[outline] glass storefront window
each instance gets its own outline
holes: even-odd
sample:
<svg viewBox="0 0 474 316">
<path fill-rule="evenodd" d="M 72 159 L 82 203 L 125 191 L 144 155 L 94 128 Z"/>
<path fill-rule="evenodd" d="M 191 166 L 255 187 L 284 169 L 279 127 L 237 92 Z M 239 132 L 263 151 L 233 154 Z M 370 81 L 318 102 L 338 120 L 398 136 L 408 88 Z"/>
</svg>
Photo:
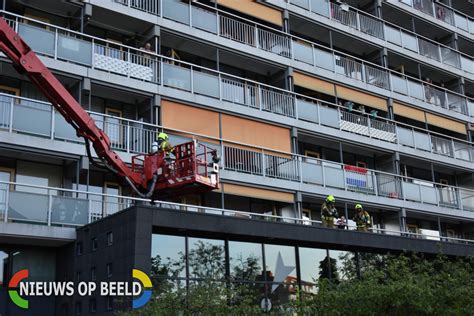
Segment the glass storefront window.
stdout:
<svg viewBox="0 0 474 316">
<path fill-rule="evenodd" d="M 185 260 L 185 237 L 178 236 L 162 235 L 153 234 L 152 239 L 152 252 L 151 250 L 152 269 L 151 273 L 153 277 L 172 277 L 176 278 L 181 277 L 186 277 Z"/>
<path fill-rule="evenodd" d="M 290 246 L 271 245 L 265 244 L 265 258 L 267 282 L 274 282 L 270 289 L 268 294 L 271 294 L 283 287 L 283 284 L 289 283 L 296 278 L 296 269 L 295 248 Z"/>
<path fill-rule="evenodd" d="M 302 293 L 309 293 L 313 294 L 317 293 L 317 282 L 322 273 L 321 264 L 325 265 L 325 261 L 327 254 L 327 249 L 304 248 L 299 248 L 299 254 L 300 266 Z"/>
<path fill-rule="evenodd" d="M 237 242 L 229 241 L 229 248 L 230 272 L 232 278 L 235 280 L 245 280 L 252 281 L 256 280 L 257 276 L 261 274 L 263 269 L 262 244 L 242 242 Z"/>
<path fill-rule="evenodd" d="M 197 238 L 188 238 L 188 253 L 189 275 L 190 278 L 216 280 L 225 278 L 225 249 L 223 240 L 217 240 Z"/>
</svg>

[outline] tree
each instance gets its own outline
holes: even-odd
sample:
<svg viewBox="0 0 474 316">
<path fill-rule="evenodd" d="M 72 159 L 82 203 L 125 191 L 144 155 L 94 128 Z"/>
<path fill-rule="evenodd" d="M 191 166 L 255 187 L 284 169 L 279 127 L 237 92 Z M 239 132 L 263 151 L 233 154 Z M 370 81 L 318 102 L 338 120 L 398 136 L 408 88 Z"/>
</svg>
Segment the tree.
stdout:
<svg viewBox="0 0 474 316">
<path fill-rule="evenodd" d="M 319 264 L 319 275 L 320 279 L 328 279 L 332 281 L 337 283 L 339 281 L 339 277 L 337 269 L 337 264 L 336 259 L 326 256 Z"/>
</svg>

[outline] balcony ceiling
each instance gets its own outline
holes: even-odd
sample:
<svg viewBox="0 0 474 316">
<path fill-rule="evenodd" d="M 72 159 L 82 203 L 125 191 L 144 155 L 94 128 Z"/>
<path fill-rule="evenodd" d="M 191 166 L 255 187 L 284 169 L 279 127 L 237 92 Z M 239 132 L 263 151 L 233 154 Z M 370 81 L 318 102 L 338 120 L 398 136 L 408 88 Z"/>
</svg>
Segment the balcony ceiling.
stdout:
<svg viewBox="0 0 474 316">
<path fill-rule="evenodd" d="M 295 32 L 302 37 L 307 39 L 311 39 L 311 41 L 326 44 L 324 45 L 329 45 L 329 31 L 328 29 L 313 22 L 310 22 L 306 20 L 290 14 L 290 26 L 292 33 Z"/>
<path fill-rule="evenodd" d="M 94 5 L 93 13 L 89 23 L 100 28 L 115 32 L 117 32 L 130 37 L 136 36 L 136 34 L 143 34 L 147 32 L 152 25 L 152 23 L 149 23 L 142 20 L 136 19 L 130 16 L 124 15 L 117 12 L 108 10 L 95 6 Z"/>
<path fill-rule="evenodd" d="M 134 104 L 141 103 L 150 98 L 149 97 L 137 94 L 123 90 L 97 84 L 93 84 L 91 90 L 94 97 L 104 98 L 108 100 L 115 100 L 123 103 Z"/>
<path fill-rule="evenodd" d="M 11 0 L 11 7 L 23 8 L 21 9 L 28 8 L 40 11 L 47 12 L 54 15 L 65 17 L 76 15 L 80 11 L 81 7 L 78 5 L 62 0 L 63 1 L 53 0 Z M 6 2 L 10 2 L 10 0 Z"/>
</svg>

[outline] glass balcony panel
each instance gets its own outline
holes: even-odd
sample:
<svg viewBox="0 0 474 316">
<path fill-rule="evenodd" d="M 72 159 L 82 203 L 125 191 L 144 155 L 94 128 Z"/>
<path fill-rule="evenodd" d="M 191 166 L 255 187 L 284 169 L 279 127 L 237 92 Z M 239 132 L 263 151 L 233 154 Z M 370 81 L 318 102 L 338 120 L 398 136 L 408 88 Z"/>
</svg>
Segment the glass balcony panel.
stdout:
<svg viewBox="0 0 474 316">
<path fill-rule="evenodd" d="M 345 182 L 343 170 L 341 165 L 327 163 L 323 161 L 325 184 L 326 186 L 338 188 L 345 188 Z"/>
<path fill-rule="evenodd" d="M 421 38 L 418 38 L 419 52 L 422 55 L 431 59 L 435 60 L 440 61 L 439 50 L 439 46 L 431 42 L 425 40 Z"/>
<path fill-rule="evenodd" d="M 457 193 L 454 187 L 438 187 L 437 189 L 439 196 L 439 202 L 441 206 L 449 207 L 453 208 L 457 207 Z"/>
<path fill-rule="evenodd" d="M 357 80 L 363 80 L 362 69 L 362 65 L 361 63 L 349 58 L 341 56 L 336 55 L 335 57 L 336 73 L 338 73 Z"/>
<path fill-rule="evenodd" d="M 463 55 L 462 54 L 460 58 L 461 60 L 461 69 L 468 72 L 473 73 L 474 73 L 474 63 L 472 59 L 470 59 Z"/>
<path fill-rule="evenodd" d="M 70 140 L 69 141 L 81 142 L 85 141 L 81 138 L 78 138 L 77 135 L 76 131 L 64 118 L 60 113 L 56 112 L 54 117 L 55 121 L 55 128 L 54 139 Z"/>
<path fill-rule="evenodd" d="M 189 5 L 178 0 L 166 0 L 162 2 L 163 12 L 163 16 L 172 20 L 185 24 L 189 25 L 190 18 L 189 13 Z"/>
<path fill-rule="evenodd" d="M 344 166 L 345 170 L 346 180 L 346 186 L 348 190 L 365 193 L 366 194 L 375 194 L 375 189 L 373 177 L 373 173 L 363 168 L 359 168 L 355 170 L 349 165 Z"/>
<path fill-rule="evenodd" d="M 378 68 L 367 65 L 365 65 L 365 78 L 366 82 L 372 85 L 374 85 L 381 88 L 388 89 L 389 89 L 389 77 L 387 72 Z"/>
<path fill-rule="evenodd" d="M 291 0 L 290 3 L 297 6 L 301 7 L 307 10 L 309 10 L 309 1 L 311 0 Z"/>
<path fill-rule="evenodd" d="M 265 154 L 265 176 L 272 177 L 281 179 L 292 180 L 298 180 L 299 176 L 298 169 L 297 160 L 290 158 L 276 156 L 270 155 Z"/>
<path fill-rule="evenodd" d="M 311 102 L 305 101 L 297 98 L 298 119 L 312 122 L 317 123 L 319 122 L 317 105 Z"/>
<path fill-rule="evenodd" d="M 217 15 L 213 12 L 202 9 L 195 6 L 192 6 L 192 19 L 193 27 L 207 31 L 212 33 L 217 34 Z"/>
<path fill-rule="evenodd" d="M 165 85 L 168 86 L 184 90 L 190 91 L 191 74 L 190 69 L 185 68 L 177 66 L 167 63 L 163 63 L 163 80 Z"/>
<path fill-rule="evenodd" d="M 383 196 L 391 198 L 401 198 L 401 182 L 399 178 L 395 176 L 387 174 L 377 173 L 376 176 L 377 187 L 377 191 L 379 196 Z"/>
<path fill-rule="evenodd" d="M 302 177 L 303 177 L 302 181 L 306 183 L 319 184 L 323 184 L 322 167 L 321 161 L 314 159 L 304 157 L 302 163 L 301 162 L 302 172 Z"/>
<path fill-rule="evenodd" d="M 54 56 L 55 46 L 54 48 L 55 39 L 55 35 L 53 32 L 37 27 L 25 24 L 20 23 L 18 26 L 18 33 L 22 38 L 34 51 L 51 56 Z"/>
<path fill-rule="evenodd" d="M 384 39 L 383 27 L 383 23 L 381 21 L 371 17 L 361 14 L 359 14 L 360 27 L 360 31 L 367 34 L 375 37 L 380 39 Z"/>
<path fill-rule="evenodd" d="M 311 65 L 314 65 L 313 60 L 313 52 L 312 48 L 309 44 L 302 42 L 297 41 L 293 41 L 293 47 L 294 59 L 300 61 L 304 62 Z"/>
<path fill-rule="evenodd" d="M 412 6 L 413 6 L 413 0 L 401 0 L 399 1 L 407 5 Z"/>
<path fill-rule="evenodd" d="M 329 0 L 310 0 L 311 2 L 311 11 L 324 16 L 329 17 L 330 15 L 330 9 Z"/>
<path fill-rule="evenodd" d="M 402 43 L 404 48 L 411 50 L 415 52 L 418 52 L 418 46 L 416 37 L 410 33 L 409 33 L 402 31 L 401 33 L 402 39 Z"/>
<path fill-rule="evenodd" d="M 473 159 L 472 155 L 473 151 L 473 147 L 471 145 L 464 143 L 454 141 L 454 157 L 458 159 L 469 161 L 472 161 Z"/>
<path fill-rule="evenodd" d="M 413 130 L 397 126 L 397 137 L 400 144 L 411 147 L 415 147 L 414 140 Z"/>
<path fill-rule="evenodd" d="M 416 148 L 422 150 L 426 151 L 430 151 L 430 138 L 428 134 L 419 132 L 418 131 L 414 131 L 415 140 Z"/>
<path fill-rule="evenodd" d="M 385 33 L 388 41 L 399 46 L 402 46 L 402 42 L 401 33 L 399 29 L 393 27 L 386 24 L 385 25 Z"/>
<path fill-rule="evenodd" d="M 21 132 L 31 133 L 36 135 L 49 136 L 51 135 L 51 107 L 45 104 L 38 103 L 34 103 L 30 102 L 28 105 L 20 103 L 14 105 L 13 110 L 13 130 Z"/>
<path fill-rule="evenodd" d="M 422 100 L 426 99 L 425 98 L 423 86 L 422 84 L 411 80 L 408 80 L 407 79 L 409 96 Z"/>
<path fill-rule="evenodd" d="M 431 136 L 431 140 L 432 148 L 433 152 L 443 155 L 451 157 L 453 157 L 453 152 L 451 140 L 446 139 L 435 136 Z"/>
<path fill-rule="evenodd" d="M 331 14 L 333 19 L 339 21 L 339 22 L 352 28 L 356 28 L 357 30 L 357 14 L 355 11 L 351 11 L 349 7 L 347 5 L 343 4 L 344 5 L 339 5 L 335 3 L 331 3 Z"/>
<path fill-rule="evenodd" d="M 421 202 L 420 191 L 420 186 L 417 184 L 412 183 L 408 182 L 402 182 L 403 190 L 405 199 L 418 202 Z"/>
<path fill-rule="evenodd" d="M 58 38 L 57 57 L 63 59 L 90 66 L 92 65 L 92 43 L 79 39 L 63 35 L 59 35 Z"/>
<path fill-rule="evenodd" d="M 460 63 L 459 54 L 456 52 L 448 48 L 440 46 L 441 52 L 441 58 L 443 63 L 449 65 L 453 66 L 457 68 L 460 68 Z"/>
<path fill-rule="evenodd" d="M 0 95 L 0 129 L 8 129 L 10 126 L 10 116 L 11 106 L 12 102 L 16 102 L 14 101 L 16 100 L 11 97 L 4 95 Z"/>
<path fill-rule="evenodd" d="M 465 31 L 468 31 L 469 29 L 468 23 L 469 23 L 467 18 L 457 13 L 454 13 L 454 23 L 456 26 L 456 27 Z"/>
<path fill-rule="evenodd" d="M 258 48 L 278 55 L 287 57 L 291 57 L 290 50 L 290 38 L 281 35 L 277 33 L 272 32 L 259 28 L 258 31 Z"/>
<path fill-rule="evenodd" d="M 414 0 L 413 5 L 414 8 L 420 11 L 430 15 L 433 16 L 433 5 L 432 0 Z"/>
<path fill-rule="evenodd" d="M 333 54 L 330 52 L 322 50 L 318 48 L 314 48 L 315 57 L 316 61 L 316 66 L 332 71 L 334 71 L 334 65 Z"/>
<path fill-rule="evenodd" d="M 437 195 L 436 188 L 423 185 L 421 185 L 421 192 L 423 200 L 423 203 L 434 204 L 436 205 L 437 203 Z"/>
<path fill-rule="evenodd" d="M 84 225 L 88 223 L 89 216 L 88 215 L 89 201 L 85 199 L 81 199 L 77 198 L 60 196 L 52 196 L 51 215 L 51 224 Z"/>
<path fill-rule="evenodd" d="M 454 13 L 452 10 L 448 9 L 447 8 L 436 3 L 434 3 L 435 17 L 440 20 L 449 24 L 453 25 L 454 19 Z"/>
<path fill-rule="evenodd" d="M 406 79 L 392 73 L 390 74 L 392 86 L 393 91 L 396 92 L 406 95 L 408 95 L 407 81 Z"/>
<path fill-rule="evenodd" d="M 193 71 L 193 84 L 194 92 L 196 93 L 205 95 L 217 98 L 219 97 L 219 80 L 218 76 L 213 74 L 209 74 L 204 72 Z"/>
<path fill-rule="evenodd" d="M 467 109 L 466 99 L 463 97 L 459 95 L 448 92 L 446 93 L 447 97 L 448 109 L 459 113 L 468 114 Z"/>
<path fill-rule="evenodd" d="M 474 211 L 474 191 L 470 191 L 461 189 L 459 191 L 462 204 L 463 210 L 470 211 Z"/>
<path fill-rule="evenodd" d="M 24 192 L 11 191 L 9 194 L 9 201 L 8 218 L 11 219 L 20 221 L 35 222 L 47 223 L 48 218 L 49 196 L 45 195 L 28 192 Z"/>
<path fill-rule="evenodd" d="M 319 107 L 320 113 L 320 118 L 321 124 L 338 128 L 340 127 L 340 120 L 338 111 L 335 109 L 330 108 L 325 106 L 321 106 Z"/>
</svg>

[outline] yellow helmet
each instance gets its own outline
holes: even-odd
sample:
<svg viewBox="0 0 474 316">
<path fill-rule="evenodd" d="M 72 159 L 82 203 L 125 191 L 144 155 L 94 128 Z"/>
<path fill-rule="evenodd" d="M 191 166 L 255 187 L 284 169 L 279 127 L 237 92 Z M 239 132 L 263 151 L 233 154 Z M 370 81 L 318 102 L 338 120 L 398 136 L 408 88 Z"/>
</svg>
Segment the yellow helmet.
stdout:
<svg viewBox="0 0 474 316">
<path fill-rule="evenodd" d="M 355 205 L 355 209 L 358 210 L 358 209 L 362 210 L 363 209 L 362 205 L 358 203 L 358 204 Z"/>
<path fill-rule="evenodd" d="M 335 203 L 335 199 L 333 195 L 329 195 L 328 197 L 327 195 L 326 202 L 329 203 Z"/>
<path fill-rule="evenodd" d="M 158 139 L 167 140 L 168 140 L 168 135 L 166 133 L 162 132 L 161 131 L 158 135 Z"/>
</svg>

